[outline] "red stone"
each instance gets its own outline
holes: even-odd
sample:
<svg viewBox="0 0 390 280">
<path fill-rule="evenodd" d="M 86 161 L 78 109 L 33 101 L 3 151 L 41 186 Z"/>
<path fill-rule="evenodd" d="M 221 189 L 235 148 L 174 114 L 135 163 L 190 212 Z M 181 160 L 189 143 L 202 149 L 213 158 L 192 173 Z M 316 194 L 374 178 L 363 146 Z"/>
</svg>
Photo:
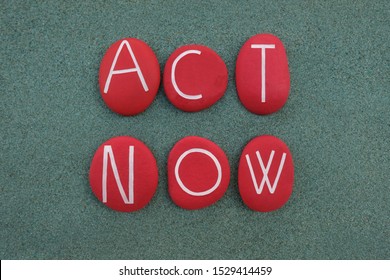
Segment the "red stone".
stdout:
<svg viewBox="0 0 390 280">
<path fill-rule="evenodd" d="M 281 140 L 276 137 L 268 135 L 264 135 L 252 139 L 246 146 L 243 151 L 239 162 L 238 177 L 239 192 L 245 204 L 252 210 L 263 212 L 267 212 L 275 210 L 283 206 L 288 200 L 292 192 L 294 179 L 294 169 L 293 160 L 288 146 Z"/>
<path fill-rule="evenodd" d="M 170 153 L 168 159 L 168 177 L 169 193 L 174 203 L 182 208 L 191 210 L 203 208 L 211 205 L 220 199 L 226 191 L 230 180 L 230 168 L 228 160 L 223 150 L 213 142 L 207 139 L 195 136 L 190 136 L 182 139 L 175 144 Z"/>
<path fill-rule="evenodd" d="M 259 34 L 250 38 L 242 47 L 238 55 L 236 65 L 236 86 L 239 98 L 246 109 L 253 113 L 262 115 L 274 113 L 282 108 L 288 99 L 290 87 L 290 77 L 286 52 L 282 42 L 279 38 L 271 34 Z"/>
<path fill-rule="evenodd" d="M 227 88 L 228 76 L 227 68 L 224 62 L 216 52 L 206 46 L 198 45 L 186 45 L 175 50 L 168 59 L 165 66 L 163 80 L 165 93 L 172 104 L 183 111 L 192 112 L 200 111 L 210 107 L 222 97 Z"/>
<path fill-rule="evenodd" d="M 158 182 L 158 171 L 156 161 L 152 153 L 144 143 L 134 138 L 127 136 L 121 136 L 112 138 L 102 144 L 97 150 L 92 160 L 89 176 L 90 184 L 92 190 L 96 197 L 108 207 L 121 212 L 129 212 L 136 211 L 146 206 L 153 196 L 156 190 Z"/>
<path fill-rule="evenodd" d="M 132 38 L 126 38 L 118 41 L 109 47 L 101 62 L 99 74 L 99 83 L 101 95 L 107 106 L 116 113 L 127 116 L 136 115 L 144 111 L 153 101 L 158 91 L 160 82 L 160 70 L 158 61 L 152 49 L 144 42 L 138 39 Z"/>
</svg>

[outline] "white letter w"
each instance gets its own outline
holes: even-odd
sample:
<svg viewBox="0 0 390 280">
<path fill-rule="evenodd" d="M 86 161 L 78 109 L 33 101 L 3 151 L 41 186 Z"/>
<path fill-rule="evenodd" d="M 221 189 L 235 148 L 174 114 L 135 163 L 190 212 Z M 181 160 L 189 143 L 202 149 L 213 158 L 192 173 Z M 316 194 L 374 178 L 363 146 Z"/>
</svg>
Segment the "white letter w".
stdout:
<svg viewBox="0 0 390 280">
<path fill-rule="evenodd" d="M 245 155 L 246 159 L 250 172 L 255 189 L 257 194 L 261 194 L 265 183 L 266 184 L 271 194 L 274 194 L 285 162 L 286 157 L 286 153 L 283 153 L 279 166 L 276 177 L 272 186 L 268 177 L 268 173 L 270 169 L 273 159 L 275 152 L 276 151 L 272 150 L 266 167 L 265 166 L 259 151 L 256 151 L 257 158 L 261 168 L 263 175 L 262 181 L 258 185 L 256 178 L 252 165 L 250 158 L 248 154 Z"/>
<path fill-rule="evenodd" d="M 102 184 L 102 189 L 103 203 L 107 203 L 107 174 L 108 156 L 110 157 L 110 161 L 112 169 L 114 174 L 115 180 L 119 190 L 121 196 L 125 204 L 134 204 L 134 146 L 129 146 L 129 162 L 128 193 L 129 193 L 127 198 L 121 182 L 118 171 L 113 152 L 111 145 L 104 145 L 103 161 Z"/>
</svg>

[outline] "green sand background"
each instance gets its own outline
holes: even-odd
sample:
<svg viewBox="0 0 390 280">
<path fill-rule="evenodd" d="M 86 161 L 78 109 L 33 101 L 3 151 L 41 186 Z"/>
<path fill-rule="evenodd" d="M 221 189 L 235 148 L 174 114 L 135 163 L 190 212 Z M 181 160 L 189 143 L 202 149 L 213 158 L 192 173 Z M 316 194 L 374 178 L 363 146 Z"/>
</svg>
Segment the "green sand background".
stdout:
<svg viewBox="0 0 390 280">
<path fill-rule="evenodd" d="M 103 1 L 1 1 L 1 96 L 0 111 L 1 133 L 0 196 L 1 202 L 0 259 L 334 259 L 390 259 L 390 82 L 389 32 L 390 1 L 120 1 L 114 4 Z M 146 112 L 134 117 L 122 117 L 110 111 L 100 97 L 97 79 L 100 62 L 107 48 L 114 42 L 124 37 L 137 37 L 148 43 L 156 53 L 162 69 L 169 55 L 179 46 L 192 43 L 203 44 L 212 48 L 224 59 L 229 71 L 229 83 L 225 96 L 210 109 L 197 113 L 183 113 L 169 103 L 161 87 L 156 99 Z M 120 213 L 108 209 L 93 196 L 88 183 L 89 164 L 97 147 L 106 140 L 116 135 L 131 135 L 145 142 L 156 156 L 159 168 L 159 183 L 157 193 L 146 208 L 136 213 Z M 224 197 L 213 206 L 197 211 L 186 211 L 173 204 L 167 191 L 166 159 L 169 152 L 177 140 L 188 135 L 197 135 L 208 138 L 218 144 L 228 155 L 232 172 L 231 183 Z M 236 58 L 241 46 L 252 35 L 266 32 L 276 34 L 284 43 L 287 50 L 291 75 L 291 90 L 289 100 L 281 111 L 269 116 L 259 116 L 249 113 L 240 103 L 235 90 L 234 72 Z M 243 204 L 237 189 L 237 165 L 242 149 L 251 138 L 263 134 L 272 134 L 284 140 L 294 156 L 296 173 L 293 193 L 288 203 L 280 210 L 270 213 L 255 213 Z"/>
</svg>

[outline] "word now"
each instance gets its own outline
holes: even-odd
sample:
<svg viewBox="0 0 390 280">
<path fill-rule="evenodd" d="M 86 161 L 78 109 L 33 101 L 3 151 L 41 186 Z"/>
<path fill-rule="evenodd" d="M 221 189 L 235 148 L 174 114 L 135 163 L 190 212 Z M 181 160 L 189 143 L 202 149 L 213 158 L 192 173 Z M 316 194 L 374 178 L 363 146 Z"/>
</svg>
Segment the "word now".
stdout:
<svg viewBox="0 0 390 280">
<path fill-rule="evenodd" d="M 108 207 L 117 211 L 130 212 L 139 210 L 146 206 L 155 194 L 158 183 L 158 170 L 156 161 L 152 153 L 144 143 L 132 137 L 126 136 L 112 138 L 102 144 L 97 150 L 92 160 L 89 176 L 90 185 L 95 196 Z M 222 197 L 228 188 L 230 180 L 230 168 L 228 159 L 224 152 L 218 145 L 207 139 L 195 136 L 188 136 L 177 142 L 169 153 L 167 165 L 168 173 L 168 191 L 173 202 L 180 207 L 190 210 L 200 209 L 212 205 Z M 240 194 L 244 203 L 252 210 L 266 212 L 275 210 L 283 206 L 288 200 L 292 192 L 294 177 L 294 171 L 293 160 L 288 147 L 282 140 L 270 135 L 264 135 L 252 139 L 243 150 L 239 163 L 238 174 L 238 185 Z"/>
<path fill-rule="evenodd" d="M 99 73 L 99 82 L 101 94 L 104 101 L 110 109 L 117 113 L 128 116 L 138 114 L 146 110 L 153 101 L 158 91 L 160 83 L 160 69 L 158 60 L 152 49 L 143 41 L 133 38 L 125 38 L 116 42 L 108 49 L 101 62 Z M 238 55 L 236 65 L 236 86 L 239 99 L 246 109 L 255 114 L 269 114 L 280 110 L 287 101 L 290 87 L 290 79 L 287 56 L 282 42 L 276 36 L 269 34 L 259 34 L 250 38 L 242 47 Z M 163 79 L 164 90 L 168 99 L 176 108 L 189 112 L 196 112 L 208 108 L 218 101 L 225 93 L 228 81 L 228 70 L 222 58 L 214 51 L 206 46 L 198 45 L 186 45 L 175 50 L 168 59 L 165 65 Z"/>
</svg>

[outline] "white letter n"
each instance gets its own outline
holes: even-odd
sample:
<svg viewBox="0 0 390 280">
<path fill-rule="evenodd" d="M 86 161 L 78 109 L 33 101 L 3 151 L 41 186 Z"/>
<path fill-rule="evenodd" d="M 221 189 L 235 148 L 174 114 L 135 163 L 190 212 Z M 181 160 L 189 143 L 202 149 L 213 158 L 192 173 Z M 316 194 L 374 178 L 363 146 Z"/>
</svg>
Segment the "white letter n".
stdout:
<svg viewBox="0 0 390 280">
<path fill-rule="evenodd" d="M 148 87 L 146 83 L 143 75 L 136 58 L 128 41 L 127 40 L 123 40 L 120 45 L 116 53 L 107 79 L 105 85 L 104 89 L 104 93 L 107 93 L 109 88 L 112 77 L 115 74 L 122 74 L 134 72 L 137 72 L 139 78 L 141 82 L 145 92 L 148 92 Z M 130 54 L 135 66 L 135 68 L 124 69 L 118 70 L 114 70 L 120 53 L 123 47 L 125 44 Z"/>
<path fill-rule="evenodd" d="M 247 154 L 245 155 L 246 159 L 250 172 L 253 183 L 256 190 L 256 193 L 260 195 L 262 192 L 265 183 L 266 184 L 271 194 L 274 194 L 285 162 L 286 157 L 286 153 L 283 153 L 279 166 L 276 177 L 272 186 L 268 177 L 268 173 L 270 169 L 273 159 L 275 152 L 276 151 L 272 150 L 266 167 L 265 167 L 261 156 L 259 152 L 260 151 L 256 151 L 257 158 L 259 162 L 263 175 L 263 176 L 262 180 L 260 184 L 258 184 L 254 172 L 249 155 Z"/>
<path fill-rule="evenodd" d="M 127 198 L 122 184 L 119 175 L 112 148 L 111 145 L 105 145 L 103 155 L 103 161 L 102 184 L 102 189 L 103 203 L 107 203 L 107 175 L 108 155 L 110 158 L 111 167 L 113 171 L 116 183 L 122 198 L 125 204 L 134 204 L 134 146 L 129 146 L 129 157 L 128 192 L 128 196 Z"/>
</svg>

